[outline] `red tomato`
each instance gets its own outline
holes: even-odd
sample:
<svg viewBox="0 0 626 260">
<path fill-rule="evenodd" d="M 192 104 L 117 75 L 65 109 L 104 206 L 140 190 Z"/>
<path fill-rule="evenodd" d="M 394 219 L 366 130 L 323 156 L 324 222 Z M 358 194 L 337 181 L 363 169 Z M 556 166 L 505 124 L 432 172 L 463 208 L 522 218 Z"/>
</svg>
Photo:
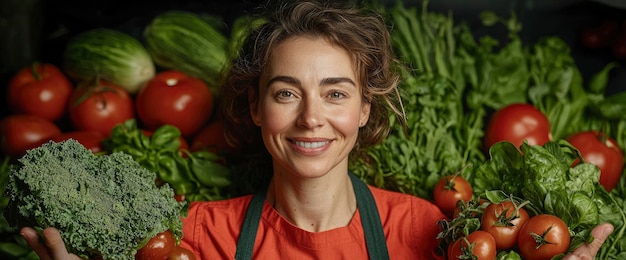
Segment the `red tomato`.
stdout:
<svg viewBox="0 0 626 260">
<path fill-rule="evenodd" d="M 2 153 L 10 157 L 15 158 L 23 156 L 27 150 L 38 147 L 43 143 L 47 141 L 52 137 L 61 133 L 60 128 L 49 120 L 34 115 L 14 114 L 3 118 L 0 122 L 0 146 Z"/>
<path fill-rule="evenodd" d="M 171 231 L 167 230 L 158 234 L 154 237 L 149 240 L 147 244 L 138 250 L 135 256 L 135 260 L 154 260 L 167 259 L 172 253 L 177 246 L 175 238 Z"/>
<path fill-rule="evenodd" d="M 104 149 L 102 145 L 102 141 L 105 137 L 100 132 L 94 131 L 71 131 L 69 132 L 65 132 L 55 136 L 51 137 L 51 141 L 58 142 L 64 141 L 69 139 L 73 139 L 77 141 L 92 152 L 97 153 L 102 152 Z"/>
<path fill-rule="evenodd" d="M 597 165 L 601 173 L 599 182 L 607 191 L 611 191 L 617 184 L 622 174 L 624 163 L 624 156 L 622 151 L 615 140 L 605 134 L 598 131 L 582 131 L 574 134 L 566 138 L 567 141 L 579 150 L 584 161 Z M 579 160 L 576 160 L 573 164 L 577 164 Z"/>
<path fill-rule="evenodd" d="M 551 140 L 550 128 L 550 124 L 546 116 L 539 110 L 530 104 L 518 103 L 514 103 L 506 106 L 498 110 L 492 115 L 485 131 L 484 144 L 484 149 L 487 151 L 494 144 L 501 141 L 509 141 L 519 148 L 525 139 L 529 145 L 542 145 Z"/>
<path fill-rule="evenodd" d="M 496 204 L 489 204 L 484 210 L 481 221 L 481 229 L 491 234 L 495 239 L 497 249 L 510 249 L 516 245 L 520 228 L 524 225 L 529 218 L 529 216 L 526 210 L 520 207 L 516 209 L 516 205 L 511 201 L 504 201 Z"/>
<path fill-rule="evenodd" d="M 584 28 L 581 34 L 581 41 L 583 46 L 593 49 L 602 48 L 609 46 L 613 40 L 618 31 L 619 26 L 616 21 L 609 20 L 605 20 L 599 25 L 594 27 L 590 26 L 591 27 Z"/>
<path fill-rule="evenodd" d="M 460 238 L 453 242 L 448 248 L 448 260 L 457 259 L 491 260 L 495 259 L 497 251 L 496 246 L 496 242 L 493 236 L 487 232 L 481 230 L 477 230 L 469 234 L 468 236 Z M 470 252 L 469 248 L 472 248 L 471 253 L 474 256 L 468 255 L 463 255 L 465 251 L 469 253 Z"/>
<path fill-rule="evenodd" d="M 449 217 L 452 217 L 457 206 L 458 201 L 463 200 L 461 201 L 468 202 L 472 198 L 473 192 L 472 188 L 468 181 L 460 176 L 444 176 L 439 180 L 434 189 L 433 195 L 435 203 L 442 211 L 445 214 Z"/>
<path fill-rule="evenodd" d="M 189 76 L 181 72 L 170 70 L 159 73 L 144 86 L 138 93 L 136 99 L 136 107 L 139 119 L 147 129 L 153 130 L 165 124 L 169 124 L 175 126 L 180 130 L 183 137 L 188 138 L 192 136 L 204 126 L 212 114 L 214 107 L 213 100 L 213 96 L 208 87 L 204 82 L 199 79 Z"/>
<path fill-rule="evenodd" d="M 170 260 L 196 260 L 195 256 L 192 251 L 189 250 L 185 248 L 178 246 L 176 247 L 175 247 L 173 251 L 167 259 Z"/>
<path fill-rule="evenodd" d="M 566 252 L 570 243 L 570 234 L 567 226 L 565 222 L 557 216 L 546 214 L 541 214 L 531 217 L 521 229 L 518 238 L 518 244 L 520 252 L 525 259 L 548 260 L 555 256 Z"/>
<path fill-rule="evenodd" d="M 92 84 L 81 86 L 75 89 L 71 97 L 69 107 L 69 115 L 72 125 L 78 130 L 96 131 L 108 138 L 112 129 L 117 125 L 134 118 L 134 112 L 133 101 L 129 94 L 119 86 L 105 81 L 100 81 Z"/>
<path fill-rule="evenodd" d="M 205 126 L 193 137 L 191 145 L 191 151 L 207 150 L 214 153 L 218 154 L 224 152 L 232 152 L 236 149 L 228 144 L 224 135 L 224 124 L 222 120 L 218 120 L 211 121 Z"/>
<path fill-rule="evenodd" d="M 57 121 L 65 115 L 69 98 L 73 90 L 73 85 L 63 73 L 54 64 L 39 63 L 35 63 L 30 66 L 22 68 L 12 78 L 9 84 L 8 89 L 7 98 L 9 110 L 13 113 L 18 114 L 26 114 L 35 115 L 51 121 Z"/>
</svg>

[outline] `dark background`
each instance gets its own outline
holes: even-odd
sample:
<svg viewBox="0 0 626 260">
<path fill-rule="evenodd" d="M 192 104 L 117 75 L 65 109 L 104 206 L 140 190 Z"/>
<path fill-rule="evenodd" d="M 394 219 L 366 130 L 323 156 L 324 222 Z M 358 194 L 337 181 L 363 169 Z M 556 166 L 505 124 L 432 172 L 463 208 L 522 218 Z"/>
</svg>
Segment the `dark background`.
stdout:
<svg viewBox="0 0 626 260">
<path fill-rule="evenodd" d="M 141 40 L 141 34 L 143 29 L 155 15 L 167 10 L 179 9 L 214 15 L 221 17 L 225 26 L 229 25 L 236 17 L 244 12 L 252 11 L 263 1 L 186 0 L 182 1 L 170 0 L 139 1 L 129 0 L 79 1 L 75 0 L 0 0 L 0 85 L 3 89 L 0 93 L 0 117 L 6 114 L 5 90 L 11 76 L 20 68 L 29 64 L 34 60 L 59 64 L 65 43 L 73 36 L 83 31 L 98 27 L 113 28 L 130 34 Z M 495 11 L 500 15 L 507 16 L 514 11 L 524 26 L 520 35 L 525 42 L 533 42 L 543 36 L 559 36 L 569 43 L 572 49 L 572 54 L 586 79 L 612 61 L 619 61 L 621 65 L 612 71 L 607 93 L 626 91 L 626 61 L 620 61 L 613 58 L 607 49 L 591 50 L 580 45 L 580 33 L 583 28 L 597 25 L 607 18 L 626 23 L 626 4 L 605 4 L 597 1 L 553 0 L 431 0 L 428 8 L 432 11 L 453 12 L 455 20 L 468 22 L 477 36 L 485 34 L 497 35 L 501 32 L 483 27 L 478 20 L 479 12 L 487 9 Z M 420 5 L 422 0 L 404 0 L 405 5 Z M 389 5 L 396 4 L 395 0 L 378 0 L 384 4 Z"/>
</svg>

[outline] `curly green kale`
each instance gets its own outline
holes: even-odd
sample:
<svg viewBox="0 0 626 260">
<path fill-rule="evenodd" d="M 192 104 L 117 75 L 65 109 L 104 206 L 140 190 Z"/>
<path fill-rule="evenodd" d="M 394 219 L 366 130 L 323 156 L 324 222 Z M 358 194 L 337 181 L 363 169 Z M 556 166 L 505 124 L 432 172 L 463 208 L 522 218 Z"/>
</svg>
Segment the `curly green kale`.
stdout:
<svg viewBox="0 0 626 260">
<path fill-rule="evenodd" d="M 50 142 L 29 151 L 22 158 L 18 159 L 18 165 L 11 170 L 6 193 L 10 200 L 4 212 L 6 218 L 13 227 L 31 226 L 42 229 L 51 226 L 59 229 L 69 251 L 83 257 L 94 258 L 100 256 L 104 259 L 133 259 L 137 251 L 153 236 L 168 229 L 173 232 L 179 241 L 182 236 L 182 224 L 181 217 L 186 203 L 175 201 L 173 189 L 167 185 L 160 187 L 155 186 L 156 174 L 139 165 L 130 155 L 123 153 L 113 153 L 109 155 L 95 155 L 75 140 L 71 139 L 60 143 Z"/>
</svg>

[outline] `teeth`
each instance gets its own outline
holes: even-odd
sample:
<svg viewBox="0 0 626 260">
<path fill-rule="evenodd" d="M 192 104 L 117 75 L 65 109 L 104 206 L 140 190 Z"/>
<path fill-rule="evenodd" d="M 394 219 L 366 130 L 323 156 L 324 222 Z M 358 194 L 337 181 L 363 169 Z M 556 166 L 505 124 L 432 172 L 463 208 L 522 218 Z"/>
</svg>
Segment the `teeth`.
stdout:
<svg viewBox="0 0 626 260">
<path fill-rule="evenodd" d="M 302 147 L 307 148 L 317 148 L 325 145 L 328 144 L 328 141 L 318 142 L 308 142 L 296 141 L 295 144 Z"/>
</svg>

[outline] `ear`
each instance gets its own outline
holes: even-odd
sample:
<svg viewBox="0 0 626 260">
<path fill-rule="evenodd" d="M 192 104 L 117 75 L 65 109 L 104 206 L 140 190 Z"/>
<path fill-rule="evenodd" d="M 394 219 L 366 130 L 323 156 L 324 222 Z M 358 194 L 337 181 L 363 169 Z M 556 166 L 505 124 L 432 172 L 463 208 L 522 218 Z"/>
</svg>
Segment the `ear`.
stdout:
<svg viewBox="0 0 626 260">
<path fill-rule="evenodd" d="M 359 121 L 359 127 L 363 127 L 368 121 L 370 113 L 371 107 L 371 103 L 366 101 L 365 101 L 362 103 L 361 110 Z"/>
<path fill-rule="evenodd" d="M 258 111 L 259 102 L 258 97 L 255 92 L 253 88 L 249 88 L 248 93 L 248 99 L 250 115 L 255 125 L 260 126 L 261 124 L 261 118 Z"/>
</svg>

